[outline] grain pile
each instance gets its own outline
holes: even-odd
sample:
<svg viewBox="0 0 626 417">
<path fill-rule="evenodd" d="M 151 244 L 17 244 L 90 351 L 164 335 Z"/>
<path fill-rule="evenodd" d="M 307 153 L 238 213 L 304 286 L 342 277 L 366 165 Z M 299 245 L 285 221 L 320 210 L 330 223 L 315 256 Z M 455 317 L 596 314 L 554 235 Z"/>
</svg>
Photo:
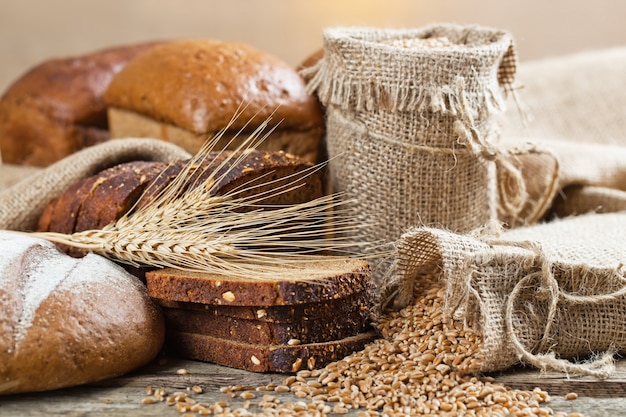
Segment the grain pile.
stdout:
<svg viewBox="0 0 626 417">
<path fill-rule="evenodd" d="M 488 377 L 475 376 L 475 370 L 479 368 L 481 359 L 481 338 L 469 330 L 469 326 L 458 320 L 442 321 L 442 305 L 443 288 L 433 287 L 417 297 L 414 304 L 400 311 L 388 314 L 379 321 L 378 328 L 383 337 L 368 345 L 365 349 L 330 364 L 323 369 L 303 370 L 285 379 L 281 385 L 269 385 L 261 387 L 229 386 L 221 389 L 230 399 L 245 400 L 243 406 L 230 408 L 228 402 L 186 406 L 174 403 L 183 412 L 217 415 L 247 416 L 264 415 L 322 416 L 334 414 L 348 414 L 360 416 L 417 416 L 421 415 L 480 416 L 566 416 L 545 406 L 550 400 L 549 394 L 537 388 L 532 391 L 512 390 Z M 284 401 L 284 394 L 291 392 L 296 400 Z"/>
</svg>

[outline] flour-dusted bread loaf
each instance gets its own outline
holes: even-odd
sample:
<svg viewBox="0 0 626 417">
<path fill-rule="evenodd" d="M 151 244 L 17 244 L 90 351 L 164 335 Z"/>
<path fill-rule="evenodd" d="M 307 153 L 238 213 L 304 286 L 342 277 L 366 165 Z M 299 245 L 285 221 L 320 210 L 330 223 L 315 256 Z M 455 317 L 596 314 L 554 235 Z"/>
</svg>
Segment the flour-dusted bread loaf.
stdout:
<svg viewBox="0 0 626 417">
<path fill-rule="evenodd" d="M 32 68 L 18 79 L 5 91 L 0 99 L 0 149 L 4 163 L 23 165 L 47 166 L 80 149 L 110 139 L 103 95 L 114 75 L 118 72 L 132 59 L 160 42 L 147 42 L 109 48 L 82 55 L 51 59 L 47 60 Z"/>
<path fill-rule="evenodd" d="M 83 179 L 74 184 L 47 205 L 40 217 L 37 230 L 63 233 L 67 234 L 92 229 L 99 229 L 118 219 L 136 205 L 139 209 L 154 200 L 174 179 L 184 168 L 189 161 L 184 160 L 169 164 L 158 162 L 137 161 L 120 164 Z M 221 195 L 240 189 L 236 197 L 247 197 L 276 189 L 283 185 L 293 182 L 296 187 L 263 198 L 260 202 L 266 205 L 295 204 L 312 200 L 323 196 L 321 173 L 312 171 L 312 164 L 301 158 L 281 152 L 267 152 L 251 150 L 233 152 L 229 151 L 209 153 L 203 163 L 196 165 L 190 173 L 191 182 L 200 183 L 208 179 L 210 173 L 216 173 L 217 184 L 214 194 Z M 228 156 L 241 156 L 241 160 L 235 164 L 235 158 L 227 161 Z M 79 255 L 81 251 L 65 248 L 73 255 Z"/>
<path fill-rule="evenodd" d="M 160 350 L 164 339 L 164 322 L 160 310 L 150 299 L 141 282 L 118 266 L 100 256 L 92 255 L 76 259 L 61 253 L 50 242 L 11 232 L 0 232 L 0 394 L 43 391 L 89 383 L 124 374 L 150 362 Z"/>
<path fill-rule="evenodd" d="M 245 44 L 207 39 L 189 39 L 169 42 L 153 48 L 130 63 L 114 77 L 104 97 L 108 108 L 109 125 L 112 137 L 152 137 L 170 141 L 195 154 L 202 144 L 221 130 L 229 127 L 220 146 L 224 146 L 238 131 L 250 132 L 271 115 L 276 130 L 258 147 L 265 150 L 282 150 L 305 158 L 312 162 L 318 162 L 324 129 L 324 121 L 320 105 L 315 98 L 307 93 L 304 81 L 294 69 L 276 57 Z M 240 115 L 228 126 L 238 111 Z"/>
</svg>

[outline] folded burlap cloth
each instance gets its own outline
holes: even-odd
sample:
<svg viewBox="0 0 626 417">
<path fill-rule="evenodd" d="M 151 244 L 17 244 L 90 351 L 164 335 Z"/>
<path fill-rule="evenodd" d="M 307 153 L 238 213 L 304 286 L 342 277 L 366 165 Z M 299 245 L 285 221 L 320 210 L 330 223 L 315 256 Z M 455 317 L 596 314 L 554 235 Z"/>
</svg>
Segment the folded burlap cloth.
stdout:
<svg viewBox="0 0 626 417">
<path fill-rule="evenodd" d="M 626 352 L 626 243 L 626 212 L 603 214 L 588 214 L 507 231 L 485 228 L 463 235 L 436 228 L 412 228 L 398 240 L 398 273 L 392 285 L 397 285 L 399 294 L 413 294 L 413 289 L 422 285 L 422 279 L 435 277 L 445 290 L 443 305 L 444 319 L 455 316 L 474 328 L 481 338 L 480 371 L 487 372 L 505 369 L 520 362 L 546 370 L 553 370 L 605 378 L 613 371 L 613 354 Z"/>
<path fill-rule="evenodd" d="M 160 140 L 127 138 L 113 140 L 81 150 L 43 169 L 30 171 L 25 168 L 7 167 L 12 176 L 17 170 L 22 174 L 26 174 L 25 178 L 0 191 L 0 229 L 24 231 L 33 231 L 43 210 L 50 200 L 64 192 L 70 185 L 81 179 L 118 164 L 137 160 L 170 162 L 191 157 L 187 152 L 176 146 Z M 0 173 L 3 173 L 3 166 L 0 164 Z"/>
<path fill-rule="evenodd" d="M 596 50 L 526 62 L 519 66 L 517 78 L 525 87 L 517 93 L 526 119 L 521 118 L 519 113 L 510 107 L 501 115 L 502 136 L 510 143 L 517 137 L 519 143 L 530 140 L 544 148 L 551 149 L 558 159 L 560 166 L 559 192 L 553 206 L 546 214 L 546 218 L 569 216 L 593 211 L 600 212 L 626 211 L 626 104 L 626 46 L 608 49 Z M 526 169 L 527 173 L 532 176 L 532 169 Z"/>
</svg>

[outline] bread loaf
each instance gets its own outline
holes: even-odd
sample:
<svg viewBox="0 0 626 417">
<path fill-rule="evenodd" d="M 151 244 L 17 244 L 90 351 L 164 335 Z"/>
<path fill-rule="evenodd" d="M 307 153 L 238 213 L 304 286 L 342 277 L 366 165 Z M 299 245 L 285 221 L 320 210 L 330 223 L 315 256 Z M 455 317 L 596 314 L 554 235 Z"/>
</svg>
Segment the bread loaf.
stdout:
<svg viewBox="0 0 626 417">
<path fill-rule="evenodd" d="M 143 43 L 110 48 L 82 55 L 47 60 L 34 67 L 14 82 L 4 93 L 0 99 L 0 149 L 4 163 L 23 165 L 47 166 L 80 149 L 109 139 L 108 125 L 103 95 L 115 73 L 119 72 L 130 60 L 160 42 Z"/>
<path fill-rule="evenodd" d="M 154 48 L 134 60 L 114 77 L 104 97 L 108 110 L 109 125 L 112 137 L 155 137 L 172 142 L 195 154 L 204 142 L 219 131 L 229 127 L 219 146 L 224 147 L 239 131 L 250 132 L 271 115 L 276 129 L 258 148 L 265 150 L 282 150 L 302 157 L 314 163 L 319 162 L 319 153 L 324 130 L 324 122 L 320 106 L 316 99 L 307 93 L 304 81 L 295 70 L 277 58 L 245 44 L 204 39 L 194 39 L 169 42 Z M 239 141 L 234 141 L 230 146 L 236 146 Z"/>
<path fill-rule="evenodd" d="M 79 260 L 60 253 L 50 242 L 11 232 L 0 232 L 0 359 L 0 394 L 50 390 L 93 382 L 127 373 L 151 361 L 158 354 L 164 339 L 164 322 L 160 311 L 148 297 L 144 286 L 135 278 L 116 265 L 98 255 L 89 255 Z"/>
<path fill-rule="evenodd" d="M 135 161 L 118 165 L 81 180 L 71 186 L 63 193 L 48 204 L 39 219 L 37 230 L 57 232 L 66 234 L 93 229 L 99 229 L 118 219 L 135 205 L 139 208 L 143 207 L 159 195 L 174 179 L 181 171 L 188 161 L 181 161 L 169 164 L 158 162 Z M 323 195 L 321 175 L 317 173 L 308 173 L 311 164 L 300 158 L 281 152 L 264 152 L 253 150 L 248 150 L 241 153 L 242 159 L 237 163 L 227 160 L 232 153 L 227 151 L 209 153 L 203 164 L 194 167 L 188 174 L 191 178 L 190 183 L 200 183 L 213 174 L 218 182 L 214 192 L 219 195 L 238 189 L 237 197 L 246 197 L 275 189 L 292 181 L 297 187 L 284 192 L 272 193 L 258 202 L 266 205 L 287 204 L 294 204 L 312 200 Z M 82 251 L 65 248 L 71 255 L 79 255 Z"/>
</svg>

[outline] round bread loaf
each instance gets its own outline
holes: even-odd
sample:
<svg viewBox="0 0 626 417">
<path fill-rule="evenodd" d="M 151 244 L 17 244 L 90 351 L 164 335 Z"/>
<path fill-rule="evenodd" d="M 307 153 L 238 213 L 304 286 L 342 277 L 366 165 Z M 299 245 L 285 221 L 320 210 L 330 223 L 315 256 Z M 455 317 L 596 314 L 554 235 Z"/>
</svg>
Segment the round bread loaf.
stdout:
<svg viewBox="0 0 626 417">
<path fill-rule="evenodd" d="M 324 130 L 324 121 L 321 108 L 315 97 L 308 94 L 304 81 L 293 68 L 276 57 L 245 44 L 207 39 L 176 40 L 155 47 L 133 60 L 113 78 L 104 96 L 108 109 L 109 124 L 112 137 L 152 137 L 170 141 L 195 154 L 206 139 L 227 128 L 222 145 L 227 146 L 229 140 L 241 130 L 250 132 L 271 116 L 276 126 L 272 133 L 258 148 L 265 150 L 283 150 L 317 163 Z"/>
<path fill-rule="evenodd" d="M 132 58 L 161 42 L 147 42 L 109 48 L 78 56 L 49 59 L 32 68 L 15 81 L 3 94 L 0 100 L 0 148 L 3 162 L 20 165 L 47 166 L 82 148 L 108 140 L 110 136 L 108 131 L 106 109 L 102 97 L 115 73 L 119 72 Z"/>
<path fill-rule="evenodd" d="M 141 282 L 118 266 L 100 256 L 90 255 L 77 259 L 62 254 L 49 242 L 13 232 L 0 231 L 0 347 L 0 394 L 7 394 L 50 390 L 93 382 L 127 373 L 151 361 L 160 350 L 164 340 L 164 321 L 160 310 L 153 304 Z"/>
</svg>

